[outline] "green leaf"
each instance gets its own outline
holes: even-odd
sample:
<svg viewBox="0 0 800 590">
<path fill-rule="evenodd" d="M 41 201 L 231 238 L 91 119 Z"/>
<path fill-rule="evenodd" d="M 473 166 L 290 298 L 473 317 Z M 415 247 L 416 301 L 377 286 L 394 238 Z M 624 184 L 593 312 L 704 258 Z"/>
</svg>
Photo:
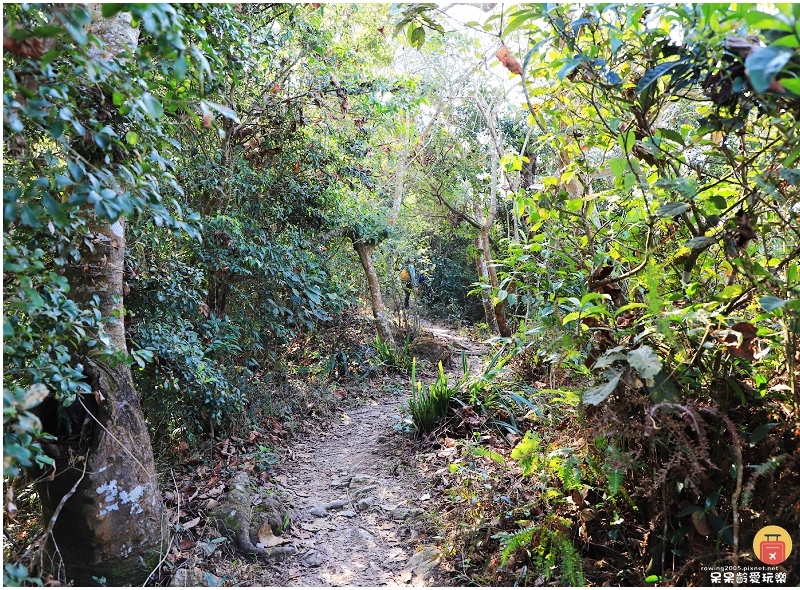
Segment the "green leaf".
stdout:
<svg viewBox="0 0 800 590">
<path fill-rule="evenodd" d="M 418 50 L 420 50 L 424 44 L 426 35 L 425 32 L 424 27 L 418 26 L 412 30 L 409 39 L 411 46 Z"/>
<path fill-rule="evenodd" d="M 788 90 L 794 94 L 800 95 L 800 78 L 785 78 L 780 80 L 781 85 Z"/>
<path fill-rule="evenodd" d="M 704 249 L 718 241 L 718 236 L 700 236 L 691 239 L 687 241 L 684 245 L 688 248 L 693 249 Z"/>
<path fill-rule="evenodd" d="M 566 60 L 558 72 L 558 78 L 562 80 L 566 79 L 569 74 L 584 62 L 582 61 L 584 60 L 575 58 Z"/>
<path fill-rule="evenodd" d="M 584 403 L 592 405 L 598 405 L 610 396 L 616 388 L 619 382 L 620 378 L 619 376 L 613 378 L 607 383 L 587 389 L 584 393 L 582 398 Z"/>
<path fill-rule="evenodd" d="M 782 37 L 773 42 L 771 45 L 775 46 L 779 46 L 795 48 L 800 47 L 800 42 L 797 37 L 793 34 L 789 34 Z"/>
<path fill-rule="evenodd" d="M 676 516 L 676 518 L 682 518 L 690 515 L 702 510 L 701 506 L 694 505 L 690 505 L 681 510 Z"/>
<path fill-rule="evenodd" d="M 769 46 L 767 47 L 758 49 L 750 54 L 745 61 L 746 72 L 754 89 L 758 92 L 762 92 L 766 91 L 776 76 L 784 67 L 789 61 L 795 53 L 793 49 L 779 46 Z"/>
<path fill-rule="evenodd" d="M 745 15 L 745 20 L 752 28 L 761 30 L 768 29 L 778 30 L 793 33 L 792 26 L 782 20 L 778 16 L 755 10 L 748 10 Z"/>
<path fill-rule="evenodd" d="M 518 461 L 523 471 L 523 475 L 527 476 L 534 472 L 538 466 L 539 462 L 539 451 L 541 443 L 541 438 L 536 434 L 528 430 L 523 438 L 515 447 L 511 453 L 511 458 Z"/>
<path fill-rule="evenodd" d="M 470 451 L 473 456 L 478 456 L 488 458 L 500 464 L 505 466 L 506 462 L 502 455 L 494 451 L 485 448 L 481 446 L 477 446 Z"/>
<path fill-rule="evenodd" d="M 680 202 L 669 202 L 662 205 L 656 210 L 656 216 L 664 218 L 669 218 L 677 216 L 687 211 L 691 208 L 688 204 Z"/>
<path fill-rule="evenodd" d="M 752 448 L 754 446 L 766 436 L 772 428 L 778 425 L 780 423 L 765 423 L 755 428 L 752 432 L 749 437 L 749 444 Z"/>
<path fill-rule="evenodd" d="M 35 27 L 32 32 L 34 37 L 45 38 L 57 37 L 66 32 L 63 28 L 58 26 L 52 25 L 46 25 L 44 26 Z"/>
<path fill-rule="evenodd" d="M 629 153 L 633 147 L 636 139 L 635 132 L 631 129 L 624 133 L 620 134 L 619 138 L 619 142 L 621 147 L 625 153 Z"/>
<path fill-rule="evenodd" d="M 210 108 L 216 111 L 225 117 L 234 121 L 238 123 L 240 122 L 236 113 L 233 109 L 221 104 L 209 101 L 204 101 Z"/>
<path fill-rule="evenodd" d="M 621 181 L 623 175 L 626 169 L 627 165 L 627 161 L 623 158 L 616 157 L 609 159 L 608 163 L 609 167 L 614 175 L 616 181 Z"/>
<path fill-rule="evenodd" d="M 57 225 L 64 227 L 68 225 L 69 221 L 61 203 L 54 199 L 50 194 L 45 192 L 41 196 L 42 204 L 47 212 L 49 213 Z"/>
<path fill-rule="evenodd" d="M 21 215 L 20 215 L 22 224 L 26 225 L 33 228 L 37 228 L 41 226 L 38 217 L 36 210 L 28 205 L 26 205 L 21 208 Z"/>
<path fill-rule="evenodd" d="M 116 106 L 120 106 L 124 103 L 125 99 L 125 95 L 120 92 L 115 91 L 112 96 L 112 100 L 114 105 Z"/>
<path fill-rule="evenodd" d="M 148 115 L 153 119 L 158 119 L 162 117 L 164 113 L 163 107 L 161 103 L 158 99 L 148 92 L 142 94 L 142 100 Z"/>
<path fill-rule="evenodd" d="M 786 305 L 786 301 L 780 298 L 772 296 L 765 296 L 760 298 L 759 302 L 762 308 L 769 312 L 774 311 Z"/>
<path fill-rule="evenodd" d="M 687 59 L 679 59 L 677 61 L 662 63 L 647 71 L 644 74 L 637 83 L 636 88 L 637 94 L 640 94 L 654 83 L 661 77 L 665 75 L 678 66 L 687 63 Z"/>
<path fill-rule="evenodd" d="M 135 146 L 138 142 L 139 138 L 139 134 L 136 132 L 132 131 L 128 131 L 126 134 L 126 141 L 131 145 Z"/>
<path fill-rule="evenodd" d="M 517 13 L 510 19 L 508 24 L 501 34 L 501 38 L 503 38 L 532 20 L 536 14 L 534 10 L 524 10 Z"/>
<path fill-rule="evenodd" d="M 646 384 L 650 396 L 650 400 L 654 403 L 667 402 L 678 402 L 680 393 L 676 385 L 670 377 L 670 372 L 663 369 L 653 379 L 652 385 Z"/>
<path fill-rule="evenodd" d="M 658 128 L 659 134 L 664 138 L 677 143 L 681 145 L 685 145 L 684 139 L 680 133 L 674 130 L 670 129 L 662 128 Z"/>
<path fill-rule="evenodd" d="M 717 297 L 723 300 L 729 300 L 737 297 L 741 295 L 744 290 L 744 286 L 737 284 L 727 286 L 721 291 Z"/>
<path fill-rule="evenodd" d="M 181 55 L 173 64 L 173 71 L 177 80 L 181 81 L 185 79 L 188 67 L 188 63 L 186 59 L 185 55 Z"/>
<path fill-rule="evenodd" d="M 626 357 L 628 362 L 639 374 L 642 378 L 651 382 L 662 369 L 662 362 L 650 346 L 644 345 L 636 349 L 628 352 Z"/>
<path fill-rule="evenodd" d="M 723 211 L 727 208 L 727 203 L 726 199 L 722 196 L 718 195 L 714 195 L 709 198 L 709 200 L 718 210 Z"/>
<path fill-rule="evenodd" d="M 674 179 L 664 178 L 659 179 L 653 183 L 654 186 L 668 190 L 673 190 L 678 192 L 682 196 L 687 199 L 694 199 L 697 193 L 697 185 L 694 180 L 681 177 L 673 178 Z"/>
<path fill-rule="evenodd" d="M 123 3 L 104 3 L 102 6 L 102 16 L 105 18 L 110 18 L 122 11 L 128 10 L 128 5 Z"/>
</svg>

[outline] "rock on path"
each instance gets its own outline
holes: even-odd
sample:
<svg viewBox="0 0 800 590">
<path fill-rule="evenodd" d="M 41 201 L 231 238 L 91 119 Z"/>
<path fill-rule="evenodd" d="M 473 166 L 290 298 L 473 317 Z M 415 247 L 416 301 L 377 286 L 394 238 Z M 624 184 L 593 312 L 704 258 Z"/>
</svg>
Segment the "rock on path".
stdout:
<svg viewBox="0 0 800 590">
<path fill-rule="evenodd" d="M 431 497 L 422 481 L 415 481 L 413 469 L 396 469 L 405 456 L 401 448 L 402 436 L 395 434 L 392 427 L 399 421 L 401 399 L 396 396 L 387 396 L 364 407 L 343 414 L 328 432 L 293 445 L 291 455 L 276 469 L 277 477 L 292 500 L 295 519 L 291 533 L 298 554 L 274 568 L 265 585 L 296 586 L 422 586 L 431 584 L 440 558 L 437 548 L 425 544 L 420 532 L 425 508 Z"/>
</svg>

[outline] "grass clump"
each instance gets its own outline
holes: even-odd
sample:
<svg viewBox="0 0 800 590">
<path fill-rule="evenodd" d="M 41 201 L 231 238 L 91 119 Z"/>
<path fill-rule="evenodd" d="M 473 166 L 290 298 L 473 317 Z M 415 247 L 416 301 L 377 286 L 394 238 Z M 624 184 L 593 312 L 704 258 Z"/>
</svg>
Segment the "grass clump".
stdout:
<svg viewBox="0 0 800 590">
<path fill-rule="evenodd" d="M 449 379 L 445 376 L 442 362 L 438 365 L 439 373 L 435 382 L 427 387 L 421 382 L 416 380 L 416 357 L 411 362 L 411 375 L 412 395 L 408 405 L 414 428 L 419 433 L 423 434 L 431 432 L 436 426 L 440 418 L 447 417 L 451 400 L 456 390 L 449 387 Z"/>
</svg>

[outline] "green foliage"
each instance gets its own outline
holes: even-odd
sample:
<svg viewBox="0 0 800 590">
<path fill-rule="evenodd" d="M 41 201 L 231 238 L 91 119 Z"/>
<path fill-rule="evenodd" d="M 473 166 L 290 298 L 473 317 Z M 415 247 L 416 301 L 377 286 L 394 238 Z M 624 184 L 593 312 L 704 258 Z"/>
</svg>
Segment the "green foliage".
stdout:
<svg viewBox="0 0 800 590">
<path fill-rule="evenodd" d="M 126 9 L 142 24 L 145 38 L 153 43 L 140 45 L 128 61 L 98 58 L 84 28 L 90 21 L 90 14 L 84 6 L 47 6 L 15 5 L 4 13 L 6 32 L 15 41 L 37 40 L 49 50 L 26 55 L 14 50 L 4 56 L 4 125 L 7 147 L 3 173 L 4 199 L 4 259 L 9 278 L 4 284 L 4 328 L 5 342 L 4 401 L 5 472 L 16 473 L 19 465 L 52 463 L 41 453 L 35 439 L 43 437 L 38 420 L 28 412 L 31 388 L 45 387 L 58 402 L 67 406 L 88 390 L 79 353 L 97 355 L 110 362 L 144 363 L 149 357 L 146 350 L 134 350 L 130 357 L 114 352 L 104 332 L 96 298 L 80 309 L 70 298 L 67 275 L 81 266 L 81 247 L 94 247 L 84 238 L 94 218 L 112 222 L 135 213 L 146 215 L 158 224 L 196 236 L 198 231 L 166 204 L 166 194 L 180 191 L 172 174 L 174 166 L 167 155 L 177 146 L 165 136 L 164 102 L 157 97 L 161 87 L 152 77 L 155 69 L 166 70 L 183 58 L 185 76 L 203 75 L 195 66 L 205 59 L 203 52 L 186 44 L 184 33 L 195 22 L 166 5 L 129 5 Z M 187 55 L 192 54 L 192 66 L 186 64 Z"/>
<path fill-rule="evenodd" d="M 416 359 L 410 354 L 410 341 L 406 338 L 401 348 L 390 346 L 382 341 L 376 333 L 375 342 L 375 349 L 377 357 L 381 364 L 393 370 L 403 373 L 408 373 L 414 369 Z"/>
<path fill-rule="evenodd" d="M 425 386 L 422 382 L 416 380 L 416 357 L 412 362 L 411 374 L 412 394 L 408 404 L 414 427 L 417 432 L 425 434 L 433 431 L 440 419 L 446 417 L 449 412 L 450 402 L 456 391 L 449 386 L 449 380 L 446 376 L 441 362 L 439 364 L 439 372 L 436 381 L 429 386 Z"/>
<path fill-rule="evenodd" d="M 5 563 L 3 571 L 3 585 L 6 587 L 20 587 L 28 585 L 39 586 L 43 585 L 41 578 L 30 576 L 28 568 L 24 564 Z"/>
<path fill-rule="evenodd" d="M 523 476 L 529 476 L 533 474 L 540 468 L 542 460 L 540 448 L 542 440 L 539 436 L 531 431 L 527 431 L 522 439 L 515 447 L 512 451 L 511 457 L 519 462 L 519 464 L 523 471 Z"/>
<path fill-rule="evenodd" d="M 501 564 L 505 564 L 509 557 L 516 552 L 523 551 L 531 558 L 533 571 L 550 581 L 556 571 L 559 585 L 582 586 L 586 584 L 583 572 L 583 559 L 562 529 L 569 527 L 571 523 L 566 519 L 554 515 L 547 518 L 543 524 L 527 527 L 511 533 L 499 533 L 492 537 L 499 540 L 502 549 Z"/>
</svg>

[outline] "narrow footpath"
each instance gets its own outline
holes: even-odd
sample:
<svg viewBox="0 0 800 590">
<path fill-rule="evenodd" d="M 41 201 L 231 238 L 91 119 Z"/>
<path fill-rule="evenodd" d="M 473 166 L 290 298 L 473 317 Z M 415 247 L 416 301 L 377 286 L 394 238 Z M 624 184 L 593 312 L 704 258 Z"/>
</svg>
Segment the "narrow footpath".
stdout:
<svg viewBox="0 0 800 590">
<path fill-rule="evenodd" d="M 441 584 L 437 579 L 440 552 L 431 538 L 435 533 L 434 499 L 429 488 L 431 475 L 421 471 L 409 435 L 396 429 L 402 418 L 402 405 L 407 401 L 408 387 L 403 385 L 400 393 L 389 393 L 363 407 L 341 414 L 328 431 L 294 444 L 276 470 L 275 478 L 291 501 L 293 522 L 291 536 L 298 553 L 284 562 L 275 564 L 265 585 L 276 586 L 432 586 Z M 478 354 L 483 348 L 443 328 L 425 325 L 426 331 L 449 341 L 455 352 L 470 347 L 472 369 L 479 365 Z"/>
</svg>

